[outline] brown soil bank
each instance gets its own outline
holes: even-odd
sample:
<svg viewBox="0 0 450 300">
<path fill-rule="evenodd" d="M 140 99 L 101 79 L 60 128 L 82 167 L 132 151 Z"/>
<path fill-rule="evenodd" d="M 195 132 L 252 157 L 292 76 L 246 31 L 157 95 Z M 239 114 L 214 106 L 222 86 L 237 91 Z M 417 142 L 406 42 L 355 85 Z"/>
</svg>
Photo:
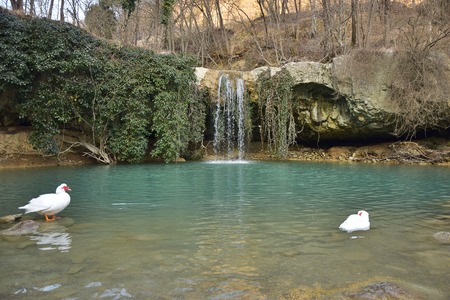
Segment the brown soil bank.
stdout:
<svg viewBox="0 0 450 300">
<path fill-rule="evenodd" d="M 312 161 L 386 163 L 428 164 L 450 166 L 450 140 L 442 138 L 430 138 L 416 141 L 408 141 L 361 146 L 337 146 L 325 149 L 299 146 L 294 146 L 290 148 L 289 154 L 286 160 L 295 161 Z M 28 141 L 28 131 L 14 129 L 0 130 L 0 168 L 40 167 L 95 164 L 92 159 L 76 152 L 69 152 L 56 156 L 44 156 L 32 148 Z M 279 160 L 267 150 L 261 150 L 261 144 L 253 143 L 244 158 L 251 160 Z M 208 149 L 208 153 L 203 160 L 212 160 L 217 158 L 212 153 L 211 149 Z"/>
</svg>

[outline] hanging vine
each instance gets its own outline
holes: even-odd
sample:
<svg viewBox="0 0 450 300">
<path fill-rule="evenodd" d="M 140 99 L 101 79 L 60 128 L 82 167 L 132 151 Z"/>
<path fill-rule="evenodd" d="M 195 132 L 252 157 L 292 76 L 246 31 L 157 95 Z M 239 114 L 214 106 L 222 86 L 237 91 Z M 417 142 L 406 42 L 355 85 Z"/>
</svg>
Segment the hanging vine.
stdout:
<svg viewBox="0 0 450 300">
<path fill-rule="evenodd" d="M 259 75 L 257 82 L 257 89 L 259 105 L 259 113 L 261 121 L 261 140 L 263 144 L 266 141 L 270 151 L 274 153 L 278 158 L 286 158 L 288 155 L 289 146 L 295 143 L 297 135 L 294 112 L 295 108 L 292 99 L 292 92 L 293 80 L 289 73 L 284 69 L 272 77 L 269 69 Z"/>
</svg>

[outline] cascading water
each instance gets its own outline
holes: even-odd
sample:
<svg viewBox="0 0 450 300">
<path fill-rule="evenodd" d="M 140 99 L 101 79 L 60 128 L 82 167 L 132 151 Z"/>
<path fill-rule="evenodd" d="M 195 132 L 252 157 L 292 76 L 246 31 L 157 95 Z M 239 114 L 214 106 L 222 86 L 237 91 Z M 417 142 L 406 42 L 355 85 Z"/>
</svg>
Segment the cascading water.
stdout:
<svg viewBox="0 0 450 300">
<path fill-rule="evenodd" d="M 229 159 L 233 159 L 237 157 L 240 160 L 244 158 L 245 154 L 245 126 L 244 84 L 244 80 L 241 78 L 237 78 L 235 82 L 235 87 L 233 86 L 233 82 L 227 74 L 222 74 L 219 79 L 218 88 L 218 95 L 215 110 L 215 114 L 214 127 L 215 131 L 214 136 L 214 152 L 216 157 L 223 156 Z"/>
</svg>

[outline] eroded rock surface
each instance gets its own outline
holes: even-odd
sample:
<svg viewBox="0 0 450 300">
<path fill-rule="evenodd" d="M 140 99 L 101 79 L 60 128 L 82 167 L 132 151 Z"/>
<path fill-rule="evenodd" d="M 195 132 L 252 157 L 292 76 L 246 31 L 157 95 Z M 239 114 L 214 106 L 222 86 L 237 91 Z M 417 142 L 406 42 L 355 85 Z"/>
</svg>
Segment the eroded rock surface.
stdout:
<svg viewBox="0 0 450 300">
<path fill-rule="evenodd" d="M 241 71 L 211 70 L 203 68 L 196 69 L 197 81 L 200 85 L 209 89 L 213 100 L 217 90 L 219 77 L 224 73 L 243 78 L 245 82 L 245 87 L 252 101 L 257 101 L 257 96 L 255 90 L 255 83 L 262 72 L 269 70 L 272 76 L 283 70 L 287 71 L 293 77 L 292 98 L 299 109 L 297 119 L 297 123 L 302 130 L 301 138 L 305 140 L 316 141 L 319 137 L 321 141 L 346 141 L 378 139 L 392 139 L 393 125 L 392 121 L 395 111 L 391 98 L 392 93 L 391 89 L 392 83 L 395 79 L 395 72 L 398 63 L 393 53 L 380 51 L 360 58 L 348 55 L 336 57 L 331 63 L 307 62 L 290 62 L 281 67 L 260 67 L 247 72 Z M 450 61 L 446 57 L 445 62 L 450 66 Z M 450 124 L 443 125 L 442 129 L 450 126 Z M 450 71 L 445 74 L 450 77 Z"/>
<path fill-rule="evenodd" d="M 2 231 L 0 231 L 1 234 L 6 235 L 11 235 L 18 236 L 36 233 L 39 227 L 40 226 L 38 222 L 31 220 L 27 220 L 19 222 L 10 228 Z"/>
</svg>

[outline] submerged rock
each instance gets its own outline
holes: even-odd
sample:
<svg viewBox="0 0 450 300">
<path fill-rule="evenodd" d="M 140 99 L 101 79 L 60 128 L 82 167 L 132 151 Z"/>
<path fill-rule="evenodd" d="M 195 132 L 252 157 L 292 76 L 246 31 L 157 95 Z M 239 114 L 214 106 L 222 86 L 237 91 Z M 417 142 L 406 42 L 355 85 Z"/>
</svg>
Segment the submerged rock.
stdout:
<svg viewBox="0 0 450 300">
<path fill-rule="evenodd" d="M 361 288 L 361 290 L 351 294 L 348 296 L 352 299 L 400 299 L 412 299 L 412 296 L 407 292 L 401 288 L 397 284 L 390 282 L 381 282 L 377 283 L 374 283 Z"/>
<path fill-rule="evenodd" d="M 125 288 L 120 289 L 118 288 L 111 288 L 113 289 L 109 289 L 105 290 L 103 294 L 99 296 L 99 298 L 112 297 L 115 299 L 117 299 L 125 297 L 132 298 L 132 295 L 129 294 Z"/>
<path fill-rule="evenodd" d="M 320 286 L 310 287 L 303 287 L 291 290 L 286 296 L 286 300 L 312 299 L 335 300 L 351 300 L 356 299 L 360 300 L 369 299 L 377 300 L 381 299 L 398 300 L 416 300 L 421 299 L 411 294 L 394 283 L 385 281 L 369 283 L 356 283 L 346 287 L 335 289 L 331 289 L 329 290 L 320 288 Z"/>
<path fill-rule="evenodd" d="M 8 229 L 1 231 L 0 232 L 1 234 L 6 235 L 13 235 L 18 236 L 36 233 L 40 225 L 36 221 L 30 220 L 26 220 L 20 222 Z"/>
<path fill-rule="evenodd" d="M 435 232 L 437 233 L 433 234 L 434 239 L 442 243 L 449 244 L 450 244 L 450 232 Z"/>
<path fill-rule="evenodd" d="M 51 284 L 53 285 L 49 285 L 41 288 L 36 287 L 32 287 L 36 290 L 43 292 L 49 292 L 58 288 L 62 286 L 61 284 Z"/>
</svg>

